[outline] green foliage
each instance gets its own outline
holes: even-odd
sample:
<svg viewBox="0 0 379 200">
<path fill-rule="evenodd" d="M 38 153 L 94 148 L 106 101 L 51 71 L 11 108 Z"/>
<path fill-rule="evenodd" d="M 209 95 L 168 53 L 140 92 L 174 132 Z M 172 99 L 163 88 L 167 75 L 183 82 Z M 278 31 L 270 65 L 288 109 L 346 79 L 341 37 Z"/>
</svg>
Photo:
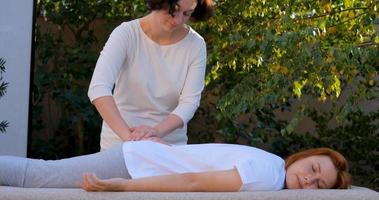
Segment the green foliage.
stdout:
<svg viewBox="0 0 379 200">
<path fill-rule="evenodd" d="M 371 0 L 309 1 L 287 0 L 275 0 L 271 1 L 251 0 L 242 1 L 232 0 L 218 0 L 216 4 L 216 14 L 209 22 L 193 26 L 206 38 L 208 49 L 208 65 L 207 92 L 214 92 L 218 97 L 217 105 L 218 113 L 214 118 L 218 123 L 219 132 L 227 142 L 238 142 L 242 137 L 252 145 L 268 146 L 273 137 L 284 143 L 288 140 L 293 141 L 285 146 L 274 145 L 271 150 L 277 152 L 288 150 L 283 155 L 297 150 L 301 147 L 320 145 L 331 146 L 346 153 L 348 147 L 352 147 L 346 157 L 358 163 L 365 159 L 372 160 L 377 153 L 379 144 L 376 126 L 364 127 L 378 123 L 375 114 L 363 115 L 360 111 L 362 103 L 379 100 L 378 74 L 379 68 L 378 34 L 374 30 L 374 20 L 378 18 L 377 1 Z M 297 131 L 300 121 L 310 117 L 318 128 L 315 132 L 303 135 Z M 308 111 L 316 108 L 315 104 L 330 106 L 327 111 L 319 113 L 333 117 L 326 121 L 312 117 L 315 113 Z M 353 174 L 359 176 L 359 171 L 369 176 L 377 162 L 364 163 L 362 169 L 353 164 Z M 284 120 L 278 119 L 278 113 L 292 113 L 289 119 Z M 374 175 L 375 183 L 370 182 L 371 186 L 377 188 L 377 175 Z M 371 142 L 369 146 L 357 138 L 364 138 Z M 337 128 L 326 126 L 335 121 Z M 365 121 L 352 118 L 353 116 L 365 118 Z M 367 153 L 362 158 L 356 157 L 361 153 Z M 357 123 L 354 128 L 352 123 Z"/>
<path fill-rule="evenodd" d="M 209 49 L 209 65 L 213 68 L 209 71 L 207 79 L 208 89 L 216 87 L 220 97 L 217 105 L 220 112 L 218 117 L 222 131 L 230 134 L 241 133 L 239 118 L 244 115 L 256 120 L 258 127 L 247 131 L 255 137 L 261 135 L 262 131 L 280 127 L 280 133 L 291 133 L 301 118 L 306 115 L 302 112 L 313 105 L 304 99 L 316 99 L 321 102 L 332 104 L 334 114 L 341 123 L 346 119 L 346 115 L 361 102 L 378 98 L 378 82 L 375 80 L 379 66 L 378 36 L 373 26 L 374 21 L 377 17 L 377 6 L 374 0 L 359 1 L 355 0 L 335 1 L 261 1 L 251 0 L 247 1 L 223 0 L 217 2 L 216 16 L 210 22 L 197 27 L 208 30 L 205 34 Z M 287 111 L 295 103 L 300 103 L 300 108 L 287 126 L 280 121 L 274 119 L 273 111 L 278 110 Z M 341 99 L 340 94 L 348 90 L 347 97 L 342 106 L 336 103 Z"/>
<path fill-rule="evenodd" d="M 376 5 L 374 1 L 245 1 L 238 3 L 232 0 L 218 1 L 216 15 L 208 29 L 213 30 L 210 46 L 209 63 L 213 68 L 208 78 L 210 84 L 218 84 L 223 83 L 225 93 L 218 105 L 221 111 L 230 119 L 235 119 L 242 113 L 253 112 L 263 109 L 270 103 L 281 104 L 286 103 L 293 98 L 300 98 L 305 94 L 309 95 L 322 101 L 338 99 L 343 89 L 350 85 L 369 87 L 373 87 L 376 83 L 374 79 L 377 74 L 377 68 L 379 63 L 377 43 L 375 41 L 378 37 L 373 27 L 373 22 L 376 17 Z M 357 93 L 352 93 L 351 98 L 356 97 Z M 359 94 L 361 98 L 367 94 Z"/>
<path fill-rule="evenodd" d="M 32 96 L 33 124 L 31 149 L 30 156 L 49 158 L 63 157 L 93 152 L 98 150 L 101 121 L 96 111 L 92 106 L 87 96 L 88 85 L 99 53 L 111 30 L 122 20 L 129 20 L 140 16 L 146 12 L 143 1 L 116 1 L 100 0 L 76 1 L 54 0 L 39 0 L 37 7 L 37 12 L 40 16 L 36 26 L 36 59 L 34 75 Z M 105 23 L 101 30 L 106 32 L 99 34 L 95 23 Z M 49 123 L 53 122 L 55 117 L 59 123 L 51 129 Z M 65 151 L 58 152 L 58 149 L 64 149 L 68 146 L 72 146 Z M 49 150 L 43 148 L 50 146 Z M 43 135 L 45 131 L 49 133 Z M 52 119 L 47 121 L 44 119 Z"/>
<path fill-rule="evenodd" d="M 0 98 L 3 97 L 6 93 L 6 89 L 9 83 L 4 81 L 3 80 L 3 72 L 4 74 L 6 70 L 5 65 L 6 61 L 2 58 L 0 58 Z M 0 133 L 4 133 L 6 132 L 6 128 L 9 126 L 9 122 L 7 121 L 0 121 Z"/>
</svg>

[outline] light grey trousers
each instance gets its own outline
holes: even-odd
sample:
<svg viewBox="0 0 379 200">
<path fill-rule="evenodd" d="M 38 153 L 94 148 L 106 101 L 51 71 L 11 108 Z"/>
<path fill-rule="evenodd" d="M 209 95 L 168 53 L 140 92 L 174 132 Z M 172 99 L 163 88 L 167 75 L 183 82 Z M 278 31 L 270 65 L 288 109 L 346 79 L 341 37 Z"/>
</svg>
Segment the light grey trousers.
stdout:
<svg viewBox="0 0 379 200">
<path fill-rule="evenodd" d="M 100 178 L 104 179 L 117 177 L 130 179 L 130 176 L 125 165 L 122 149 L 122 145 L 120 144 L 110 149 L 93 154 L 58 160 L 41 160 L 10 156 L 0 156 L 0 185 L 5 186 L 25 187 L 34 188 L 74 188 L 78 187 L 82 180 L 83 173 L 88 172 L 93 172 Z"/>
</svg>

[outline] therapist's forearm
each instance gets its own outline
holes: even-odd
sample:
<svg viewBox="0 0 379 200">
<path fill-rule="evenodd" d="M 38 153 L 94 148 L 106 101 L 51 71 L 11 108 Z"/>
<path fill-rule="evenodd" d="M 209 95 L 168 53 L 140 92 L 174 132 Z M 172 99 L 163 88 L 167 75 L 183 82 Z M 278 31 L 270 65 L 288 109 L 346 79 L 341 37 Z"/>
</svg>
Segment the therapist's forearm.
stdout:
<svg viewBox="0 0 379 200">
<path fill-rule="evenodd" d="M 105 97 L 101 97 L 94 100 L 93 103 L 100 114 L 102 118 L 111 128 L 123 141 L 127 141 L 129 137 L 130 133 L 129 127 L 126 122 L 122 118 L 120 113 L 112 96 L 103 96 Z"/>
<path fill-rule="evenodd" d="M 173 131 L 178 128 L 180 128 L 184 125 L 182 119 L 178 116 L 174 114 L 169 114 L 167 118 L 166 118 L 161 122 L 155 126 L 154 125 L 154 129 L 156 129 L 157 133 L 156 137 L 163 137 L 167 135 Z"/>
</svg>

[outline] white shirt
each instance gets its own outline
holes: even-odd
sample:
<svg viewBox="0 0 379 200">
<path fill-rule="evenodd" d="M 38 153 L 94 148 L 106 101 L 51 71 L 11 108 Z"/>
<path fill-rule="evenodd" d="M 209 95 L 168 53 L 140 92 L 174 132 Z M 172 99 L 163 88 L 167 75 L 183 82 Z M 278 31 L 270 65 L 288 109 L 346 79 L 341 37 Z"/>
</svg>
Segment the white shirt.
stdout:
<svg viewBox="0 0 379 200">
<path fill-rule="evenodd" d="M 138 178 L 165 175 L 176 173 L 199 172 L 225 170 L 236 168 L 241 178 L 243 184 L 239 191 L 252 191 L 279 190 L 284 187 L 285 171 L 283 159 L 271 153 L 255 148 L 242 145 L 224 144 L 198 144 L 188 145 L 170 146 L 149 141 L 139 141 L 137 142 L 127 142 L 123 144 L 123 149 L 126 167 L 130 175 L 133 179 Z"/>
<path fill-rule="evenodd" d="M 175 130 L 171 133 L 162 139 L 172 144 L 187 144 L 187 123 L 193 116 L 199 105 L 201 94 L 204 87 L 204 79 L 206 60 L 206 46 L 202 37 L 191 28 L 185 37 L 178 42 L 170 45 L 159 45 L 148 37 L 143 31 L 140 25 L 140 19 L 128 22 L 124 22 L 112 32 L 99 57 L 97 62 L 89 88 L 88 95 L 91 101 L 103 96 L 113 96 L 117 106 L 123 118 L 129 126 L 134 127 L 142 124 L 152 126 L 154 126 L 165 119 L 171 113 L 180 117 L 184 121 L 184 126 Z M 101 148 L 104 149 L 108 148 L 116 143 L 122 143 L 121 139 L 117 136 L 105 122 L 103 122 L 101 137 Z M 115 87 L 112 95 L 112 90 L 115 83 Z"/>
</svg>

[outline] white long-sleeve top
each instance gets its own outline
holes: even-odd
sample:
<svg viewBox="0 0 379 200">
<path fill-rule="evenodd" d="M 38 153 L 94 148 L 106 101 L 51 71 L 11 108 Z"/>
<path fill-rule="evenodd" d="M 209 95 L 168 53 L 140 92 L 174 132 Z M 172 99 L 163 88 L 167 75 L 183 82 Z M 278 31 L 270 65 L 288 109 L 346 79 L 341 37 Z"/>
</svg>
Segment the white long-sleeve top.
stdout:
<svg viewBox="0 0 379 200">
<path fill-rule="evenodd" d="M 180 41 L 170 45 L 159 45 L 148 37 L 143 31 L 140 25 L 140 19 L 135 20 L 123 23 L 112 32 L 99 57 L 95 68 L 89 88 L 88 93 L 91 102 L 100 97 L 113 95 L 116 104 L 123 118 L 129 126 L 134 127 L 142 124 L 152 126 L 154 126 L 165 119 L 170 114 L 174 114 L 182 119 L 184 126 L 175 130 L 162 139 L 172 144 L 187 144 L 187 123 L 193 116 L 199 105 L 201 94 L 204 87 L 204 78 L 206 62 L 206 46 L 203 38 L 191 28 L 185 37 Z M 100 144 L 102 149 L 106 149 L 114 144 L 122 142 L 115 132 L 103 121 Z"/>
</svg>

